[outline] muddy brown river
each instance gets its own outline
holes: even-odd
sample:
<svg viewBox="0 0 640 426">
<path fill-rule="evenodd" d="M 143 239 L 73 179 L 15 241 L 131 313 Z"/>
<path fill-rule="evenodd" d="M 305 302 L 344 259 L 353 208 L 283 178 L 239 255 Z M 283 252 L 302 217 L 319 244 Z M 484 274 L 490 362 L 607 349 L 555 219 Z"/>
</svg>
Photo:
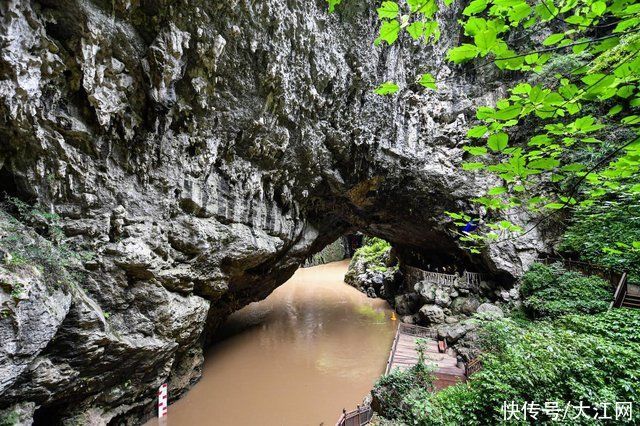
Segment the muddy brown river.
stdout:
<svg viewBox="0 0 640 426">
<path fill-rule="evenodd" d="M 371 299 L 344 283 L 343 279 L 349 261 L 343 261 L 299 270 L 290 280 L 277 289 L 265 300 L 252 304 L 233 314 L 225 325 L 225 332 L 231 335 L 208 350 L 202 380 L 180 400 L 169 406 L 167 424 L 174 426 L 243 426 L 250 425 L 273 426 L 334 425 L 343 408 L 352 409 L 360 402 L 384 370 L 397 323 L 391 319 L 391 310 L 384 300 Z M 159 424 L 156 419 L 147 425 Z"/>
</svg>

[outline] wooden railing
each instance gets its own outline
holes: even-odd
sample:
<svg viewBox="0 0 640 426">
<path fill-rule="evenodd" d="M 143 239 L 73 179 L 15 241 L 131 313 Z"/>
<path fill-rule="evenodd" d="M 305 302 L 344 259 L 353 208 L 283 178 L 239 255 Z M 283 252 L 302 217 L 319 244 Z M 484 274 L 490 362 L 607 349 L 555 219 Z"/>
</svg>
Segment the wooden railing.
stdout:
<svg viewBox="0 0 640 426">
<path fill-rule="evenodd" d="M 456 274 L 447 274 L 423 270 L 415 267 L 406 266 L 404 269 L 409 277 L 413 278 L 417 281 L 428 281 L 440 285 L 453 286 L 457 281 L 461 280 L 466 281 L 469 288 L 478 288 L 481 282 L 489 278 L 487 274 L 466 271 L 460 276 Z"/>
<path fill-rule="evenodd" d="M 392 343 L 392 348 L 389 355 L 384 375 L 388 375 L 390 371 L 392 366 L 393 360 L 397 347 L 399 339 L 400 333 L 400 328 L 405 324 L 401 322 L 398 327 Z"/>
<path fill-rule="evenodd" d="M 369 406 L 358 406 L 355 410 L 348 412 L 343 409 L 343 413 L 336 424 L 336 426 L 363 426 L 369 423 L 373 415 L 373 409 Z"/>
<path fill-rule="evenodd" d="M 614 299 L 610 305 L 609 309 L 613 308 L 617 308 L 621 307 L 627 293 L 628 289 L 628 284 L 627 273 L 624 273 L 621 278 L 614 294 Z"/>
<path fill-rule="evenodd" d="M 424 280 L 443 285 L 452 285 L 459 277 L 454 274 L 447 274 L 423 270 L 415 267 L 407 266 L 404 268 L 408 276 L 413 278 L 417 281 L 422 281 Z"/>
<path fill-rule="evenodd" d="M 482 365 L 481 359 L 480 357 L 476 357 L 470 361 L 465 365 L 465 375 L 468 377 L 482 369 Z"/>
<path fill-rule="evenodd" d="M 488 277 L 487 274 L 472 272 L 465 271 L 463 275 L 463 279 L 465 279 L 467 283 L 468 287 L 475 289 L 479 288 L 481 281 L 486 281 Z"/>
<path fill-rule="evenodd" d="M 438 333 L 435 329 L 400 322 L 397 329 L 392 346 L 385 371 L 385 375 L 389 374 L 392 367 L 400 335 L 402 334 L 409 335 L 421 338 L 428 338 L 437 339 Z"/>
<path fill-rule="evenodd" d="M 404 334 L 409 335 L 421 338 L 429 338 L 436 339 L 438 335 L 437 329 L 404 323 L 400 323 L 398 327 L 398 334 Z"/>
</svg>

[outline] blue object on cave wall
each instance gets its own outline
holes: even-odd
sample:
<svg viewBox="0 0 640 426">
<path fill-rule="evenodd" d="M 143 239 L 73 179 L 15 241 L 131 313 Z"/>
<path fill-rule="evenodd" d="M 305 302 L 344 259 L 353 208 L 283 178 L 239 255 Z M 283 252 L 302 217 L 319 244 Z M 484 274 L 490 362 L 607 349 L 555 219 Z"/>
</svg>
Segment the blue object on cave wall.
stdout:
<svg viewBox="0 0 640 426">
<path fill-rule="evenodd" d="M 475 231 L 477 228 L 479 226 L 472 221 L 470 221 L 462 228 L 462 232 L 466 232 L 469 233 Z"/>
</svg>

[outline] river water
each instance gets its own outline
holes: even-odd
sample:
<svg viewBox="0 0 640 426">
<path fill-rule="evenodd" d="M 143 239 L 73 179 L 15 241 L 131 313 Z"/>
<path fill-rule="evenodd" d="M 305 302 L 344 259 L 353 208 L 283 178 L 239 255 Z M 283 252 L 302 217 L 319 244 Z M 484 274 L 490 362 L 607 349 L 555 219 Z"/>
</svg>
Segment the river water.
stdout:
<svg viewBox="0 0 640 426">
<path fill-rule="evenodd" d="M 292 278 L 273 292 L 267 299 L 249 305 L 232 315 L 224 326 L 224 331 L 231 335 L 208 350 L 202 380 L 180 400 L 169 407 L 167 424 L 172 426 L 203 425 L 228 426 L 273 426 L 334 425 L 343 408 L 350 410 L 360 403 L 384 370 L 397 323 L 391 320 L 391 310 L 384 300 L 368 298 L 342 281 L 349 261 L 344 261 L 298 270 Z"/>
</svg>

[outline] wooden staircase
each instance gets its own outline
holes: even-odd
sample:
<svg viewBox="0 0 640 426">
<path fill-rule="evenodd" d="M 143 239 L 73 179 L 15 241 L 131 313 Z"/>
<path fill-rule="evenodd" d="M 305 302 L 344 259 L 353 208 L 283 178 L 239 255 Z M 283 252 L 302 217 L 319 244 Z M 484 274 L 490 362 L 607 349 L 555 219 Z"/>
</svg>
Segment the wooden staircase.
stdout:
<svg viewBox="0 0 640 426">
<path fill-rule="evenodd" d="M 636 285 L 629 285 L 626 293 L 622 301 L 621 306 L 624 307 L 631 308 L 640 309 L 640 287 Z"/>
<path fill-rule="evenodd" d="M 624 273 L 616 289 L 613 302 L 611 304 L 609 309 L 622 307 L 640 309 L 640 286 L 631 284 L 628 284 L 627 275 L 628 274 Z"/>
</svg>

